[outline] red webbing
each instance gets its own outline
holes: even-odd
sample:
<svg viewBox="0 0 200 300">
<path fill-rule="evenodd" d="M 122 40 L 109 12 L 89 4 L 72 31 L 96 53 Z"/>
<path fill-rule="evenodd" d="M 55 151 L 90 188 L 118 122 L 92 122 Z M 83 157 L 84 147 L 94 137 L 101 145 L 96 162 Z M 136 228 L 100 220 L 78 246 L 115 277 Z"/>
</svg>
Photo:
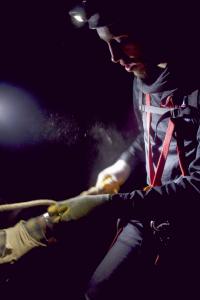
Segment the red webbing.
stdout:
<svg viewBox="0 0 200 300">
<path fill-rule="evenodd" d="M 174 130 L 175 125 L 174 124 L 171 120 L 172 119 L 169 120 L 168 125 L 163 143 L 162 149 L 160 155 L 157 166 L 156 165 L 156 169 L 154 172 L 153 163 L 152 153 L 150 139 L 151 118 L 151 113 L 147 112 L 147 122 L 148 142 L 148 160 L 150 176 L 150 185 L 152 186 L 156 186 L 161 185 L 161 180 L 164 169 L 165 163 L 169 152 L 169 148 L 172 137 Z M 146 105 L 151 105 L 151 99 L 149 94 L 146 94 Z M 171 97 L 169 97 L 168 102 L 169 104 L 171 99 Z"/>
</svg>

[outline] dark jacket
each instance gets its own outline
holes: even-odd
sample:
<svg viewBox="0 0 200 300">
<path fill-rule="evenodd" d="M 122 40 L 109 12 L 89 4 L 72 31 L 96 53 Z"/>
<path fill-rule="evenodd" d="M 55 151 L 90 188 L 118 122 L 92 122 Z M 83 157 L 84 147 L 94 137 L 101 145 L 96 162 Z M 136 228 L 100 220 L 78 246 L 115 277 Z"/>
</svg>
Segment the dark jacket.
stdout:
<svg viewBox="0 0 200 300">
<path fill-rule="evenodd" d="M 167 97 L 172 95 L 174 103 L 179 108 L 181 112 L 176 120 L 175 133 L 171 141 L 169 152 L 161 181 L 161 186 L 152 187 L 149 191 L 145 192 L 142 190 L 136 190 L 131 193 L 114 195 L 113 198 L 119 205 L 120 209 L 120 214 L 130 217 L 139 217 L 147 220 L 160 218 L 177 219 L 177 215 L 184 219 L 186 215 L 192 217 L 194 213 L 197 213 L 198 203 L 200 199 L 200 132 L 199 123 L 200 91 L 197 83 L 193 80 L 186 79 L 181 73 L 171 71 L 167 68 L 161 72 L 153 82 L 149 84 L 143 82 L 137 78 L 134 79 L 133 93 L 134 107 L 136 117 L 138 121 L 139 135 L 126 152 L 122 154 L 121 158 L 125 160 L 134 168 L 138 161 L 146 161 L 147 179 L 147 184 L 149 184 L 149 170 L 147 156 L 148 156 L 147 137 L 147 129 L 146 112 L 141 110 L 141 105 L 145 105 L 145 94 L 149 93 L 151 97 L 151 105 L 158 107 L 165 104 Z M 154 168 L 157 164 L 158 158 L 161 150 L 169 119 L 169 115 L 160 122 L 161 115 L 153 112 L 152 117 L 150 136 Z M 188 176 L 182 176 L 178 160 L 176 134 L 176 127 L 181 132 L 184 143 L 185 161 L 188 172 Z"/>
</svg>

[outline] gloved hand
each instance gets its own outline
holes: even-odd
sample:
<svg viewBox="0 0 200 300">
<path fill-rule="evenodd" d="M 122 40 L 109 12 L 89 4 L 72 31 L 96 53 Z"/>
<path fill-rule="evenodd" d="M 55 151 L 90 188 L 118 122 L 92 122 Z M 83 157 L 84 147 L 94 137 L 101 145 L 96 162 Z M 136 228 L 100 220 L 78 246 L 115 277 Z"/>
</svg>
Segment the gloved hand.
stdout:
<svg viewBox="0 0 200 300">
<path fill-rule="evenodd" d="M 109 195 L 105 194 L 103 195 L 95 195 L 79 196 L 62 201 L 57 203 L 58 204 L 53 205 L 48 208 L 48 212 L 51 217 L 56 217 L 51 219 L 56 222 L 60 221 L 64 221 L 77 220 L 88 215 L 96 208 L 103 205 L 109 201 Z"/>
<path fill-rule="evenodd" d="M 101 193 L 108 193 L 112 194 L 113 193 L 117 193 L 119 190 L 121 185 L 126 181 L 130 174 L 131 170 L 130 166 L 124 161 L 125 160 L 120 159 L 119 160 L 99 173 L 96 184 L 95 188 L 100 191 L 98 192 Z"/>
<path fill-rule="evenodd" d="M 31 227 L 28 229 L 32 228 L 32 234 L 34 231 L 38 240 L 35 239 L 35 235 L 31 235 L 27 229 L 25 221 L 21 221 L 14 226 L 9 228 L 3 229 L 3 233 L 5 233 L 5 244 L 0 246 L 4 246 L 3 252 L 1 256 L 0 257 L 0 264 L 8 263 L 12 263 L 16 261 L 28 252 L 37 247 L 44 247 L 47 245 L 40 241 L 42 237 L 42 232 L 39 224 L 37 224 L 37 218 L 34 219 L 31 219 Z M 38 231 L 36 234 L 36 226 Z"/>
</svg>

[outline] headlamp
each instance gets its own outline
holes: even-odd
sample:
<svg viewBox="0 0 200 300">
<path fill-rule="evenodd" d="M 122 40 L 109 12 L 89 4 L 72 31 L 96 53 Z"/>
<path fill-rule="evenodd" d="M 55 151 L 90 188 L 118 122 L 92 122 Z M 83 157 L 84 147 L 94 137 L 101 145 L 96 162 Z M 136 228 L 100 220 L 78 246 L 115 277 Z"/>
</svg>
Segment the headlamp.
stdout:
<svg viewBox="0 0 200 300">
<path fill-rule="evenodd" d="M 83 2 L 78 5 L 77 5 L 69 11 L 69 16 L 70 14 L 72 22 L 76 27 L 81 27 L 87 23 L 90 29 L 95 29 L 98 27 L 104 26 L 109 24 L 113 22 L 111 22 L 114 9 L 112 7 L 112 12 L 111 14 L 109 9 L 108 11 L 108 4 L 107 6 L 104 0 L 101 4 L 101 0 L 98 4 L 98 1 L 94 3 L 92 1 L 84 0 Z"/>
<path fill-rule="evenodd" d="M 73 8 L 69 11 L 69 15 L 71 16 L 72 22 L 76 26 L 80 27 L 88 23 L 89 29 L 95 29 L 99 27 L 112 25 L 112 24 L 124 21 L 126 22 L 130 20 L 136 19 L 136 14 L 133 19 L 132 11 L 127 3 L 131 0 L 126 0 L 115 2 L 117 1 L 99 0 L 94 1 L 90 0 L 84 0 L 78 5 Z"/>
<path fill-rule="evenodd" d="M 73 24 L 78 27 L 82 27 L 88 21 L 86 16 L 86 12 L 83 6 L 83 4 L 81 5 L 81 4 L 74 7 L 74 8 L 69 11 L 69 14 L 71 18 Z"/>
<path fill-rule="evenodd" d="M 82 15 L 77 14 L 73 16 L 76 21 L 80 23 L 86 22 L 85 21 L 82 16 Z"/>
</svg>

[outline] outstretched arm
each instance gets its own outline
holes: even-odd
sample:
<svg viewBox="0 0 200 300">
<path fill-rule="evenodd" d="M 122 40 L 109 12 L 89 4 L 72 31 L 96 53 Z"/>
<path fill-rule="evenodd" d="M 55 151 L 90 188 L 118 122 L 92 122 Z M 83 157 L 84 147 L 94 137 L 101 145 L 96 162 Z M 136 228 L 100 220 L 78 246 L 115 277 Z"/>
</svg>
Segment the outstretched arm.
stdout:
<svg viewBox="0 0 200 300">
<path fill-rule="evenodd" d="M 28 252 L 37 247 L 43 247 L 47 246 L 49 242 L 53 241 L 53 228 L 54 224 L 50 217 L 49 218 L 47 213 L 38 217 L 29 219 L 28 221 L 21 221 L 12 227 L 0 230 L 0 264 L 9 263 L 13 263 Z"/>
</svg>

